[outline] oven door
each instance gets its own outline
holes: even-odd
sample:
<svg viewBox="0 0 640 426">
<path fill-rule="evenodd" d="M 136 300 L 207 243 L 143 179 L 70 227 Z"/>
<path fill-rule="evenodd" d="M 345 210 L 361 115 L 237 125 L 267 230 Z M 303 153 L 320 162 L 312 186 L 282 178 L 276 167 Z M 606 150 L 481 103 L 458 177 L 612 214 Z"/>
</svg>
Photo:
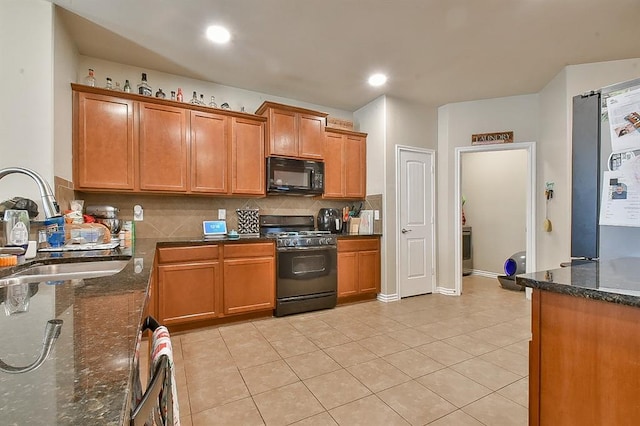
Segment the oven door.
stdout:
<svg viewBox="0 0 640 426">
<path fill-rule="evenodd" d="M 321 246 L 317 247 L 282 247 L 277 249 L 277 278 L 276 291 L 278 299 L 332 292 L 337 292 L 337 250 L 335 246 Z"/>
</svg>

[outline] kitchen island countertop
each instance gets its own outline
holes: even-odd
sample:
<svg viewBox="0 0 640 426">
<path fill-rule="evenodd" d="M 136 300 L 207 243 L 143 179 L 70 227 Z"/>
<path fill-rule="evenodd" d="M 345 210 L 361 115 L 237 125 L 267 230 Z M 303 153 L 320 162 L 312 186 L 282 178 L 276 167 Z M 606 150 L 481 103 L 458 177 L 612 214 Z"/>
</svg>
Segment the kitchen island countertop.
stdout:
<svg viewBox="0 0 640 426">
<path fill-rule="evenodd" d="M 637 276 L 640 269 L 640 258 L 621 258 L 617 259 L 598 261 L 574 261 L 571 266 L 545 271 L 524 274 L 516 276 L 516 283 L 527 287 L 580 297 L 636 307 L 640 307 L 640 281 Z"/>
</svg>

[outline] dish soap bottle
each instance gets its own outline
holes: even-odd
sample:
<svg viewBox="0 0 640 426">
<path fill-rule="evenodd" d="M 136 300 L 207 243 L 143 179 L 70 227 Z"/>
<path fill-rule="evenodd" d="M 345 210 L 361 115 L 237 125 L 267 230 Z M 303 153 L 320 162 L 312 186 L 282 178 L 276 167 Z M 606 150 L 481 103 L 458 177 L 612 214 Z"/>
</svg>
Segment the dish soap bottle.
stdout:
<svg viewBox="0 0 640 426">
<path fill-rule="evenodd" d="M 146 73 L 142 73 L 141 82 L 138 86 L 138 93 L 141 95 L 148 96 L 152 96 L 152 91 L 151 87 L 147 82 L 147 77 Z"/>
<path fill-rule="evenodd" d="M 8 246 L 19 246 L 27 249 L 29 238 L 29 228 L 30 226 L 28 212 L 25 210 L 6 210 L 4 217 L 5 226 L 6 244 Z"/>
</svg>

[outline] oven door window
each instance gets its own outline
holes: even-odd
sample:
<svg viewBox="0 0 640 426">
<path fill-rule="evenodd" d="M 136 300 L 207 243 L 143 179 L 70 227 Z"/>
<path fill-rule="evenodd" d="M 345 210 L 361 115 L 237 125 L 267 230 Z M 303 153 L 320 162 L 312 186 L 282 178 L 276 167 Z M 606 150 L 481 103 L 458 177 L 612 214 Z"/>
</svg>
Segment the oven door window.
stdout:
<svg viewBox="0 0 640 426">
<path fill-rule="evenodd" d="M 308 251 L 304 250 L 291 250 L 293 251 L 281 252 L 280 251 L 278 261 L 279 277 L 287 279 L 297 279 L 304 280 L 328 275 L 334 267 L 332 259 L 327 250 Z"/>
</svg>

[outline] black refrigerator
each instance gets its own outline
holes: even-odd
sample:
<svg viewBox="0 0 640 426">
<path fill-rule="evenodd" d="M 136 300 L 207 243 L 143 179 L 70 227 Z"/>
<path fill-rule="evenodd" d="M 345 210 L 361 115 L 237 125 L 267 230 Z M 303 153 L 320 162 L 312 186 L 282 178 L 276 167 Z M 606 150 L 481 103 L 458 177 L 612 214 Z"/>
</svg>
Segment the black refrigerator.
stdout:
<svg viewBox="0 0 640 426">
<path fill-rule="evenodd" d="M 627 91 L 640 88 L 640 78 L 609 86 L 573 97 L 572 148 L 572 190 L 571 223 L 571 257 L 575 259 L 609 259 L 623 257 L 640 257 L 640 227 L 599 225 L 599 222 L 604 172 L 610 169 L 609 161 L 612 151 L 609 121 L 606 101 L 608 97 Z"/>
</svg>

